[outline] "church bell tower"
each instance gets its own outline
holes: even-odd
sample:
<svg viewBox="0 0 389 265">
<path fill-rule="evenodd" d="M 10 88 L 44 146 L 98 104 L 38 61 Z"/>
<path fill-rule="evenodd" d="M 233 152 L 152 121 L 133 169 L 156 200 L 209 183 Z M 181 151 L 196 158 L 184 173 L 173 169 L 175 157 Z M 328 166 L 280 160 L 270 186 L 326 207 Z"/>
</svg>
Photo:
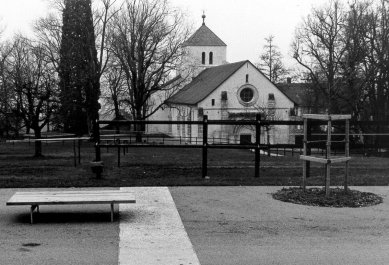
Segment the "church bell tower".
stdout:
<svg viewBox="0 0 389 265">
<path fill-rule="evenodd" d="M 192 76 L 195 76 L 199 73 L 206 68 L 221 65 L 226 63 L 226 59 L 227 45 L 213 32 L 205 25 L 205 19 L 206 17 L 204 13 L 202 16 L 203 22 L 200 28 L 187 40 L 182 45 L 185 50 L 185 58 L 183 58 L 183 71 L 190 71 Z"/>
</svg>

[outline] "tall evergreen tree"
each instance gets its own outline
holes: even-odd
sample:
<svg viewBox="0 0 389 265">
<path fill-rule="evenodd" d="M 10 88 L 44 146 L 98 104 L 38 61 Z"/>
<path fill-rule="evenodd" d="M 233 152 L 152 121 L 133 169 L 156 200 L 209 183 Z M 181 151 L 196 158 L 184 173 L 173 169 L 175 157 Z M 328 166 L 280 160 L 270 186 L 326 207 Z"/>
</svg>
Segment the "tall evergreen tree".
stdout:
<svg viewBox="0 0 389 265">
<path fill-rule="evenodd" d="M 91 6 L 91 0 L 65 0 L 65 6 L 63 12 L 62 41 L 61 40 L 59 71 L 62 108 L 62 114 L 64 125 L 64 131 L 74 133 L 80 135 L 92 131 L 92 124 L 98 117 L 98 113 L 99 105 L 98 101 L 100 93 L 99 72 L 99 66 L 95 44 L 95 39 Z"/>
</svg>

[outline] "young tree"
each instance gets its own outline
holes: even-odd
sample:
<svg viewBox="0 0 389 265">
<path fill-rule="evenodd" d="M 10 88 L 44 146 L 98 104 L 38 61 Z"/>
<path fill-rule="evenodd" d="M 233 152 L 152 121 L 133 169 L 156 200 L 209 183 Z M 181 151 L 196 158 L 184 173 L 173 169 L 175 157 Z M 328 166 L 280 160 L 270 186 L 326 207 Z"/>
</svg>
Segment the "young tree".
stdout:
<svg viewBox="0 0 389 265">
<path fill-rule="evenodd" d="M 98 119 L 98 115 L 99 105 L 98 101 L 100 93 L 100 66 L 97 59 L 97 53 L 95 45 L 95 38 L 92 15 L 91 4 L 91 0 L 85 0 L 81 1 L 73 0 L 66 0 L 63 12 L 62 41 L 61 39 L 59 72 L 62 108 L 62 113 L 64 120 L 64 130 L 79 135 L 92 131 L 92 123 Z"/>
<path fill-rule="evenodd" d="M 281 53 L 278 48 L 273 42 L 274 36 L 271 35 L 265 38 L 266 43 L 263 47 L 264 51 L 260 56 L 260 61 L 258 67 L 269 79 L 271 81 L 275 83 L 279 82 L 283 78 L 285 77 L 288 72 L 284 66 L 282 62 L 282 57 Z"/>
<path fill-rule="evenodd" d="M 178 10 L 171 8 L 166 0 L 161 1 L 155 0 L 127 0 L 120 12 L 116 15 L 112 23 L 111 46 L 114 55 L 120 63 L 125 74 L 126 84 L 128 91 L 127 97 L 125 100 L 129 107 L 133 118 L 137 120 L 143 120 L 153 114 L 164 104 L 164 100 L 154 104 L 150 103 L 151 96 L 157 93 L 161 94 L 166 99 L 173 94 L 172 86 L 165 85 L 172 77 L 176 70 L 183 51 L 180 45 L 189 37 L 189 32 L 185 26 L 183 14 Z M 138 131 L 145 129 L 139 128 Z"/>
</svg>

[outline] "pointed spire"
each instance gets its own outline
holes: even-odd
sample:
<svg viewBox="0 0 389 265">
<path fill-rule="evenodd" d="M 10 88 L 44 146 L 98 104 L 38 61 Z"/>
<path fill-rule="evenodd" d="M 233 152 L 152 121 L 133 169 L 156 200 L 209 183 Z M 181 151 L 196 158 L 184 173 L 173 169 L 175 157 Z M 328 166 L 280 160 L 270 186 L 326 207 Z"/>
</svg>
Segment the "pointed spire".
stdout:
<svg viewBox="0 0 389 265">
<path fill-rule="evenodd" d="M 203 9 L 203 13 L 202 17 L 203 21 L 203 25 L 205 25 L 205 19 L 206 17 L 205 12 Z"/>
</svg>

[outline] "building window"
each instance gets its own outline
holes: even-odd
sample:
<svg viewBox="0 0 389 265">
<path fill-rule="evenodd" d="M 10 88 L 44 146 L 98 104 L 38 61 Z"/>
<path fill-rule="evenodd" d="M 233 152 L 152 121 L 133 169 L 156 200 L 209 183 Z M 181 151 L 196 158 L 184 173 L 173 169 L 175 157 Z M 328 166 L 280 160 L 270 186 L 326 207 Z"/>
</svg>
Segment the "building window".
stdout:
<svg viewBox="0 0 389 265">
<path fill-rule="evenodd" d="M 206 54 L 205 52 L 202 52 L 202 64 L 204 65 L 205 64 L 205 60 Z"/>
<path fill-rule="evenodd" d="M 211 102 L 212 106 L 216 105 L 215 104 L 215 99 L 212 99 Z"/>
<path fill-rule="evenodd" d="M 212 65 L 213 63 L 213 52 L 210 52 L 209 55 L 209 64 Z"/>
<path fill-rule="evenodd" d="M 258 101 L 259 95 L 257 88 L 249 84 L 246 84 L 242 86 L 237 90 L 236 96 L 240 104 L 241 104 L 246 107 L 253 106 Z"/>
<path fill-rule="evenodd" d="M 221 99 L 222 101 L 226 101 L 228 99 L 227 95 L 227 91 L 222 91 L 221 95 Z"/>
<path fill-rule="evenodd" d="M 245 88 L 243 89 L 242 89 L 240 93 L 240 97 L 242 101 L 247 103 L 251 101 L 253 99 L 254 95 L 254 91 L 250 88 Z"/>
<path fill-rule="evenodd" d="M 249 76 L 250 75 L 246 74 L 246 83 L 250 82 L 249 81 Z"/>
</svg>

